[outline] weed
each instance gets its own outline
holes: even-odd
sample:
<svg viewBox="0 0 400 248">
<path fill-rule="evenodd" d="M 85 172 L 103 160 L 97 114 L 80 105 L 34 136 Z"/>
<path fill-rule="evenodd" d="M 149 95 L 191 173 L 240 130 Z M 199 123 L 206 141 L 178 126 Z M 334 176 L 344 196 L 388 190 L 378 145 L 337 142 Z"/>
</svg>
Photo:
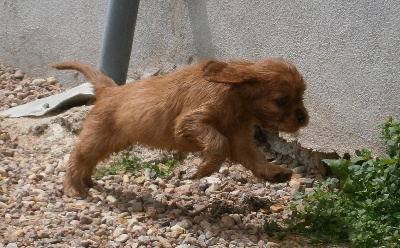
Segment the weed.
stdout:
<svg viewBox="0 0 400 248">
<path fill-rule="evenodd" d="M 113 162 L 110 166 L 94 170 L 94 178 L 99 179 L 107 175 L 125 174 L 127 173 L 131 174 L 135 174 L 138 172 L 142 172 L 147 171 L 153 179 L 158 177 L 162 178 L 168 176 L 179 164 L 179 162 L 175 160 L 170 160 L 165 163 L 144 163 L 138 158 L 133 158 L 129 156 L 123 156 L 123 157 Z"/>
<path fill-rule="evenodd" d="M 305 232 L 313 235 L 317 240 L 332 241 L 349 241 L 352 247 L 397 247 L 400 243 L 400 122 L 390 119 L 381 126 L 381 133 L 387 147 L 386 153 L 374 159 L 370 150 L 363 148 L 356 151 L 356 157 L 349 159 L 328 159 L 324 160 L 338 178 L 329 178 L 324 182 L 315 184 L 312 192 L 308 193 L 304 190 L 296 195 L 293 203 L 290 207 L 292 215 L 282 230 Z M 271 224 L 267 225 L 266 230 L 271 231 Z M 339 185 L 339 189 L 335 186 Z"/>
</svg>

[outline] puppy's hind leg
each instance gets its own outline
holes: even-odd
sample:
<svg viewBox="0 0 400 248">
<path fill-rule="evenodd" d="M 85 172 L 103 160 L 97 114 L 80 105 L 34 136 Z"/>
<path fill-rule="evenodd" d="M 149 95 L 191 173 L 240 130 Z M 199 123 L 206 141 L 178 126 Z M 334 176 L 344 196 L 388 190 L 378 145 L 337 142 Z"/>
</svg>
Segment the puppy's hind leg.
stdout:
<svg viewBox="0 0 400 248">
<path fill-rule="evenodd" d="M 87 155 L 87 149 L 82 146 L 86 146 L 80 141 L 76 144 L 71 152 L 63 184 L 63 190 L 66 195 L 70 197 L 74 197 L 85 198 L 87 195 L 87 187 L 92 187 L 93 183 L 90 174 L 99 159 L 90 160 Z"/>
<path fill-rule="evenodd" d="M 71 197 L 78 197 L 83 198 L 87 196 L 87 188 L 94 186 L 91 175 L 97 163 L 102 160 L 108 157 L 112 152 L 116 152 L 121 150 L 128 146 L 128 142 L 120 135 L 116 133 L 106 129 L 105 125 L 94 126 L 92 120 L 87 120 L 81 132 L 79 140 L 75 145 L 71 152 L 63 185 L 63 189 L 65 194 Z"/>
<path fill-rule="evenodd" d="M 179 119 L 177 123 L 175 135 L 179 142 L 188 145 L 186 146 L 196 147 L 203 150 L 203 159 L 198 168 L 196 175 L 197 178 L 202 178 L 210 175 L 213 173 L 218 171 L 223 163 L 229 155 L 230 148 L 229 147 L 229 143 L 226 137 L 219 132 L 212 126 L 206 123 L 202 122 L 203 116 L 201 113 L 191 113 L 190 115 L 186 115 Z"/>
</svg>

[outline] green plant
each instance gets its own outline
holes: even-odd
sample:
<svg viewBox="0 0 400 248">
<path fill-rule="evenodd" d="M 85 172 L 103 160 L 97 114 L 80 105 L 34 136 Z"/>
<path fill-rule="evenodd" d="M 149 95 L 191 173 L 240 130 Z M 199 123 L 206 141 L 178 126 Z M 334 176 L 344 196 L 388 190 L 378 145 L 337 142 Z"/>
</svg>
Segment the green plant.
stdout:
<svg viewBox="0 0 400 248">
<path fill-rule="evenodd" d="M 175 160 L 170 160 L 164 163 L 144 163 L 138 158 L 133 158 L 129 156 L 123 156 L 123 157 L 113 162 L 110 166 L 101 168 L 94 171 L 94 176 L 97 180 L 107 175 L 126 174 L 124 173 L 136 174 L 137 172 L 141 172 L 148 171 L 151 178 L 164 177 L 168 176 L 179 164 L 179 162 Z"/>
<path fill-rule="evenodd" d="M 304 190 L 295 196 L 295 200 L 290 207 L 292 215 L 285 225 L 286 230 L 296 230 L 313 234 L 321 239 L 338 240 L 347 240 L 355 247 L 397 247 L 400 243 L 400 122 L 390 119 L 381 126 L 381 133 L 387 147 L 387 152 L 379 157 L 374 158 L 368 149 L 360 149 L 355 152 L 356 156 L 350 159 L 328 159 L 324 160 L 338 178 L 330 178 L 325 182 L 316 184 L 309 194 Z"/>
</svg>

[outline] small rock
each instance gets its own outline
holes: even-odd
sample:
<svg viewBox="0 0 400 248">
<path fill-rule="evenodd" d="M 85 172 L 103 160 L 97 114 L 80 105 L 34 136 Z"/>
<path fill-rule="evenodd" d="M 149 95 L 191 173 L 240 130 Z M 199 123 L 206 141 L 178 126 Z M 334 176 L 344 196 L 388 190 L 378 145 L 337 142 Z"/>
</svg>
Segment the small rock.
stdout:
<svg viewBox="0 0 400 248">
<path fill-rule="evenodd" d="M 181 221 L 176 224 L 177 225 L 185 229 L 187 229 L 191 227 L 192 226 L 192 222 L 188 219 L 185 219 Z"/>
<path fill-rule="evenodd" d="M 145 229 L 141 226 L 139 225 L 133 225 L 129 227 L 129 231 L 133 233 L 139 233 Z"/>
<path fill-rule="evenodd" d="M 304 183 L 305 187 L 308 188 L 312 188 L 314 183 L 314 179 L 312 178 L 300 178 L 299 180 Z"/>
<path fill-rule="evenodd" d="M 0 135 L 0 140 L 5 141 L 10 140 L 11 139 L 11 135 L 9 133 L 5 132 L 1 132 Z"/>
<path fill-rule="evenodd" d="M 168 187 L 164 189 L 164 191 L 166 194 L 170 194 L 174 193 L 175 189 L 175 188 L 170 187 L 172 188 Z"/>
<path fill-rule="evenodd" d="M 77 215 L 77 213 L 73 212 L 67 212 L 65 216 L 66 219 L 70 219 L 73 220 L 78 218 Z"/>
<path fill-rule="evenodd" d="M 80 245 L 84 247 L 88 247 L 93 244 L 93 241 L 89 239 L 87 240 L 82 240 L 80 244 Z"/>
<path fill-rule="evenodd" d="M 22 70 L 20 70 L 20 69 L 16 71 L 13 76 L 15 79 L 23 79 L 24 78 L 24 74 Z"/>
<path fill-rule="evenodd" d="M 217 178 L 218 177 L 209 176 L 211 177 L 207 177 L 203 178 L 210 184 L 215 183 L 221 183 L 221 179 Z"/>
<path fill-rule="evenodd" d="M 2 167 L 0 167 L 0 176 L 4 177 L 8 177 L 8 173 L 7 173 L 6 169 L 5 169 Z"/>
<path fill-rule="evenodd" d="M 154 184 L 152 184 L 147 187 L 153 191 L 157 191 L 158 190 L 158 186 Z"/>
<path fill-rule="evenodd" d="M 178 233 L 185 233 L 185 229 L 178 225 L 173 225 L 175 226 L 171 227 L 171 231 Z"/>
<path fill-rule="evenodd" d="M 143 210 L 143 204 L 140 202 L 138 202 L 134 200 L 132 201 L 129 202 L 129 203 L 131 206 L 133 212 L 142 212 Z"/>
<path fill-rule="evenodd" d="M 292 169 L 293 173 L 300 174 L 306 172 L 307 168 L 306 166 L 300 166 L 296 167 Z"/>
<path fill-rule="evenodd" d="M 44 171 L 46 174 L 53 174 L 55 170 L 54 166 L 50 164 L 51 165 L 47 165 Z"/>
<path fill-rule="evenodd" d="M 124 184 L 125 183 L 129 183 L 130 181 L 130 176 L 126 174 L 124 174 L 123 179 Z"/>
<path fill-rule="evenodd" d="M 14 151 L 6 150 L 2 150 L 4 151 L 0 151 L 1 154 L 6 157 L 14 157 L 14 153 L 15 155 Z"/>
<path fill-rule="evenodd" d="M 223 219 L 221 219 L 222 223 L 228 228 L 232 228 L 235 224 L 235 221 L 231 216 L 227 215 L 221 218 Z"/>
<path fill-rule="evenodd" d="M 82 215 L 80 218 L 80 223 L 84 225 L 86 224 L 90 224 L 94 221 L 93 220 L 91 217 L 84 215 Z"/>
<path fill-rule="evenodd" d="M 206 189 L 205 193 L 208 194 L 213 193 L 211 192 L 219 191 L 221 187 L 220 183 L 214 182 L 216 183 L 211 183 L 211 185 Z"/>
<path fill-rule="evenodd" d="M 208 188 L 208 184 L 206 183 L 200 183 L 198 187 L 199 192 L 200 191 L 204 191 L 203 192 Z"/>
<path fill-rule="evenodd" d="M 116 228 L 113 233 L 113 237 L 116 238 L 123 234 L 126 234 L 127 232 L 128 231 L 124 228 Z"/>
<path fill-rule="evenodd" d="M 154 219 L 157 218 L 158 215 L 156 209 L 153 207 L 148 207 L 147 210 L 147 214 L 149 217 Z"/>
<path fill-rule="evenodd" d="M 50 238 L 51 236 L 51 234 L 47 231 L 38 231 L 37 233 L 38 237 L 42 239 L 46 238 Z"/>
<path fill-rule="evenodd" d="M 23 230 L 19 230 L 15 231 L 12 235 L 14 239 L 15 237 L 15 239 L 23 237 L 25 235 L 25 231 Z"/>
<path fill-rule="evenodd" d="M 212 237 L 216 236 L 216 234 L 210 231 L 207 231 L 205 234 L 205 235 L 207 239 L 211 239 Z"/>
<path fill-rule="evenodd" d="M 158 230 L 156 227 L 152 226 L 151 225 L 147 231 L 147 235 L 149 235 L 156 234 Z"/>
<path fill-rule="evenodd" d="M 15 243 L 8 243 L 6 247 L 5 245 L 5 248 L 18 248 L 18 245 Z"/>
<path fill-rule="evenodd" d="M 301 188 L 303 184 L 303 182 L 297 179 L 292 179 L 291 181 L 290 179 L 289 186 L 293 191 L 293 192 L 297 192 L 300 191 Z"/>
<path fill-rule="evenodd" d="M 50 77 L 46 79 L 47 83 L 49 83 L 51 85 L 55 85 L 59 82 L 58 81 L 55 77 Z"/>
<path fill-rule="evenodd" d="M 281 204 L 277 204 L 277 205 L 270 206 L 270 210 L 274 213 L 282 212 L 284 210 L 285 206 Z"/>
<path fill-rule="evenodd" d="M 134 182 L 138 184 L 143 184 L 146 180 L 147 178 L 143 176 L 137 178 L 135 178 Z"/>
<path fill-rule="evenodd" d="M 37 86 L 41 86 L 45 81 L 44 79 L 38 78 L 39 79 L 34 79 L 32 82 L 33 85 Z"/>
<path fill-rule="evenodd" d="M 257 246 L 260 247 L 264 247 L 266 245 L 264 240 L 260 240 L 259 242 L 258 240 Z"/>
<path fill-rule="evenodd" d="M 107 201 L 111 203 L 113 203 L 117 201 L 117 200 L 114 196 L 110 195 L 109 194 L 106 198 Z"/>
<path fill-rule="evenodd" d="M 121 234 L 120 236 L 115 239 L 115 241 L 120 243 L 124 243 L 129 239 L 129 235 L 127 234 Z"/>
<path fill-rule="evenodd" d="M 30 127 L 30 131 L 32 135 L 38 135 L 42 134 L 45 130 L 47 127 L 48 129 L 48 124 L 44 123 L 46 124 L 41 124 L 34 126 Z"/>
<path fill-rule="evenodd" d="M 158 75 L 160 71 L 160 69 L 158 68 L 152 68 L 147 70 L 146 70 L 142 76 L 142 78 L 147 78 Z"/>
<path fill-rule="evenodd" d="M 168 248 L 172 248 L 172 246 L 168 239 L 167 239 L 163 237 L 158 235 L 157 238 L 160 243 L 162 247 Z"/>
<path fill-rule="evenodd" d="M 279 247 L 279 244 L 272 242 L 267 242 L 266 247 L 269 248 L 275 248 Z"/>
<path fill-rule="evenodd" d="M 241 218 L 239 214 L 232 214 L 231 216 L 234 220 L 236 224 L 242 224 L 242 222 Z"/>
<path fill-rule="evenodd" d="M 199 212 L 204 211 L 207 207 L 207 205 L 201 204 L 194 204 L 193 207 L 195 212 Z"/>
<path fill-rule="evenodd" d="M 219 171 L 221 174 L 225 175 L 225 176 L 229 174 L 229 168 L 224 166 L 225 167 L 221 167 Z"/>
<path fill-rule="evenodd" d="M 190 184 L 187 184 L 180 186 L 175 189 L 175 192 L 179 195 L 184 195 L 188 196 L 192 194 L 192 189 L 191 191 L 192 185 Z"/>
</svg>

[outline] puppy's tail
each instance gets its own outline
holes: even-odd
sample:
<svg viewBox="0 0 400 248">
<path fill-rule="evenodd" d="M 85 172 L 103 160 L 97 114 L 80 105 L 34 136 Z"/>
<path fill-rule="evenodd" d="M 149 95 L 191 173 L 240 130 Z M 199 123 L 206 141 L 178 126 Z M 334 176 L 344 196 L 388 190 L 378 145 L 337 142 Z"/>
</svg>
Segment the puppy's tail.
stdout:
<svg viewBox="0 0 400 248">
<path fill-rule="evenodd" d="M 114 87 L 118 85 L 112 80 L 112 79 L 101 73 L 94 68 L 88 65 L 78 62 L 61 62 L 53 64 L 52 63 L 51 67 L 59 70 L 76 70 L 80 72 L 84 75 L 87 80 L 93 84 L 95 90 L 95 94 L 98 95 L 106 88 L 109 87 Z"/>
</svg>

